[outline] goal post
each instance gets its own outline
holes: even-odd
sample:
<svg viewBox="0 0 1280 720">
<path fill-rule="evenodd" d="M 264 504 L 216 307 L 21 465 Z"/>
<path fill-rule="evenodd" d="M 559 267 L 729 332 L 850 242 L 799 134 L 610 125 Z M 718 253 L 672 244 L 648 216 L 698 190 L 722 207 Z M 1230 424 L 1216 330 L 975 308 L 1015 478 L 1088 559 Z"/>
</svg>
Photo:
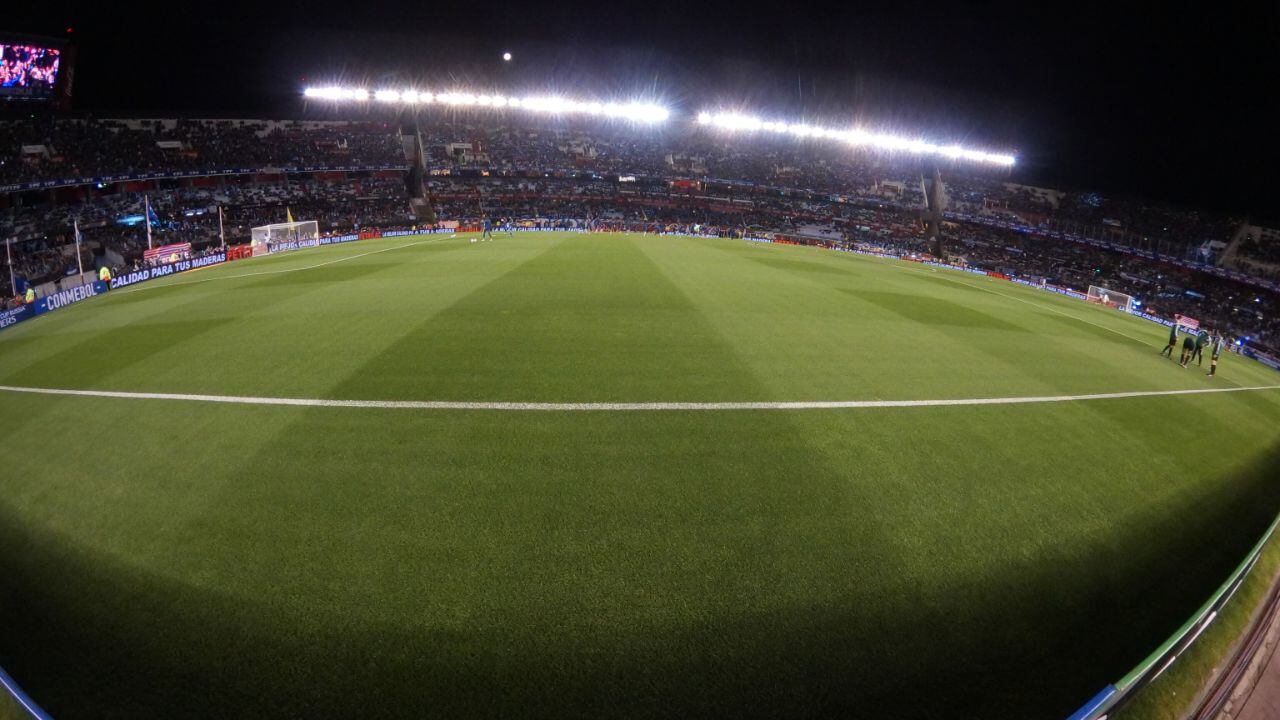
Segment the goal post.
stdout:
<svg viewBox="0 0 1280 720">
<path fill-rule="evenodd" d="M 1099 304 L 1132 313 L 1135 307 L 1134 298 L 1130 295 L 1102 287 L 1090 285 L 1088 289 L 1087 298 L 1090 302 L 1095 302 Z"/>
<path fill-rule="evenodd" d="M 270 224 L 252 228 L 251 242 L 252 256 L 257 257 L 274 253 L 319 245 L 318 222 L 313 220 Z"/>
</svg>

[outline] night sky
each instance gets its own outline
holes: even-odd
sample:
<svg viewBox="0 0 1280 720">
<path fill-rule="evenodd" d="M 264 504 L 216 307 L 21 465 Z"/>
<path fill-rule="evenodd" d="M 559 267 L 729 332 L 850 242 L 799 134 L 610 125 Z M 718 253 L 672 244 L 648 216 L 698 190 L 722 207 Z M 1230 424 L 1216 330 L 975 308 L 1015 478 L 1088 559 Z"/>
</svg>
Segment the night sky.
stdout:
<svg viewBox="0 0 1280 720">
<path fill-rule="evenodd" d="M 766 4 L 707 2 L 373 2 L 245 3 L 205 1 L 141 8 L 122 3 L 36 3 L 6 11 L 6 31 L 71 37 L 79 49 L 75 92 L 77 112 L 167 112 L 229 116 L 299 113 L 301 85 L 337 80 L 373 87 L 414 82 L 428 88 L 472 85 L 515 94 L 556 88 L 568 95 L 652 95 L 688 113 L 719 105 L 743 107 L 776 117 L 846 125 L 850 120 L 1020 154 L 1015 179 L 1227 211 L 1275 222 L 1280 214 L 1269 180 L 1280 155 L 1280 3 L 1254 3 L 1251 8 L 1202 3 L 1184 10 L 1152 3 L 1126 10 L 1119 2 L 1097 9 L 1065 3 L 986 4 L 982 8 L 902 2 L 812 4 L 777 1 Z M 503 50 L 514 52 L 514 63 L 501 62 Z"/>
</svg>

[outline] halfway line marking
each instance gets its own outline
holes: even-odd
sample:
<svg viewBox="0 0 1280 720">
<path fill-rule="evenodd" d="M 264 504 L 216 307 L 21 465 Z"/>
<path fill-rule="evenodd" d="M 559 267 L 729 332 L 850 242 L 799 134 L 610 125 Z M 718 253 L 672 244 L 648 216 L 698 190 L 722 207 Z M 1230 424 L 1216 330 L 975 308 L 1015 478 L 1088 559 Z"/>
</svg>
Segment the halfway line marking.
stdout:
<svg viewBox="0 0 1280 720">
<path fill-rule="evenodd" d="M 707 411 L 774 410 L 862 409 L 1029 404 L 1254 391 L 1279 390 L 1280 385 L 1155 391 L 1142 391 L 1073 395 L 919 400 L 792 401 L 772 402 L 567 402 L 403 401 L 363 400 L 240 396 L 64 389 L 0 385 L 0 392 L 142 400 L 160 400 L 236 404 L 341 408 L 433 410 L 550 411 Z"/>
</svg>

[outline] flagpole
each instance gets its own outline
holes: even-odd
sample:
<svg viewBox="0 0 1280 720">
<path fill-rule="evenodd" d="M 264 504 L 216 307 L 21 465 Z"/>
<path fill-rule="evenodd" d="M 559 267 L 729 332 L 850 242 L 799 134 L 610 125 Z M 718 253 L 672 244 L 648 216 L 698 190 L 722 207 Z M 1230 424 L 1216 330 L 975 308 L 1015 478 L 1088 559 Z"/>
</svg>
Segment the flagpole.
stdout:
<svg viewBox="0 0 1280 720">
<path fill-rule="evenodd" d="M 221 205 L 218 205 L 219 232 L 221 243 L 221 249 L 225 252 L 226 246 L 223 219 L 223 213 Z"/>
<path fill-rule="evenodd" d="M 78 218 L 74 222 L 74 229 L 78 271 L 81 277 L 84 273 L 81 256 L 81 234 L 78 225 Z"/>
<path fill-rule="evenodd" d="M 5 242 L 7 259 L 11 283 L 11 291 L 13 296 L 17 298 L 16 280 L 16 276 L 14 275 L 11 251 L 11 244 L 12 238 L 6 238 Z"/>
<path fill-rule="evenodd" d="M 144 195 L 144 220 L 146 224 L 146 230 L 148 249 L 152 249 L 152 236 L 150 215 L 151 215 L 148 196 Z"/>
</svg>

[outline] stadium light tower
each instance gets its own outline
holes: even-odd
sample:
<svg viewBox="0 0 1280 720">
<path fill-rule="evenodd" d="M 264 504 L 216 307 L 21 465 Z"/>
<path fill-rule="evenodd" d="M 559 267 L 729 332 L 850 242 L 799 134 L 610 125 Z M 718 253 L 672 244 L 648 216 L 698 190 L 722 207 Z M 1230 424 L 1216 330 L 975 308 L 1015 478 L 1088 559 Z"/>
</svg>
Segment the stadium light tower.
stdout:
<svg viewBox="0 0 1280 720">
<path fill-rule="evenodd" d="M 936 161 L 926 158 L 922 158 L 921 180 L 925 203 L 922 219 L 924 224 L 925 237 L 930 253 L 940 259 L 946 258 L 946 249 L 942 233 L 942 222 L 947 203 L 947 198 L 939 167 Z"/>
<path fill-rule="evenodd" d="M 755 116 L 734 112 L 712 112 L 704 110 L 696 115 L 696 123 L 719 130 L 749 133 L 770 133 L 802 139 L 813 139 L 833 141 L 856 147 L 899 153 L 1007 167 L 1012 167 L 1018 162 L 1014 154 L 968 148 L 954 144 L 944 145 L 916 138 L 869 131 L 855 127 L 851 129 L 827 128 L 800 122 L 772 121 Z"/>
</svg>

